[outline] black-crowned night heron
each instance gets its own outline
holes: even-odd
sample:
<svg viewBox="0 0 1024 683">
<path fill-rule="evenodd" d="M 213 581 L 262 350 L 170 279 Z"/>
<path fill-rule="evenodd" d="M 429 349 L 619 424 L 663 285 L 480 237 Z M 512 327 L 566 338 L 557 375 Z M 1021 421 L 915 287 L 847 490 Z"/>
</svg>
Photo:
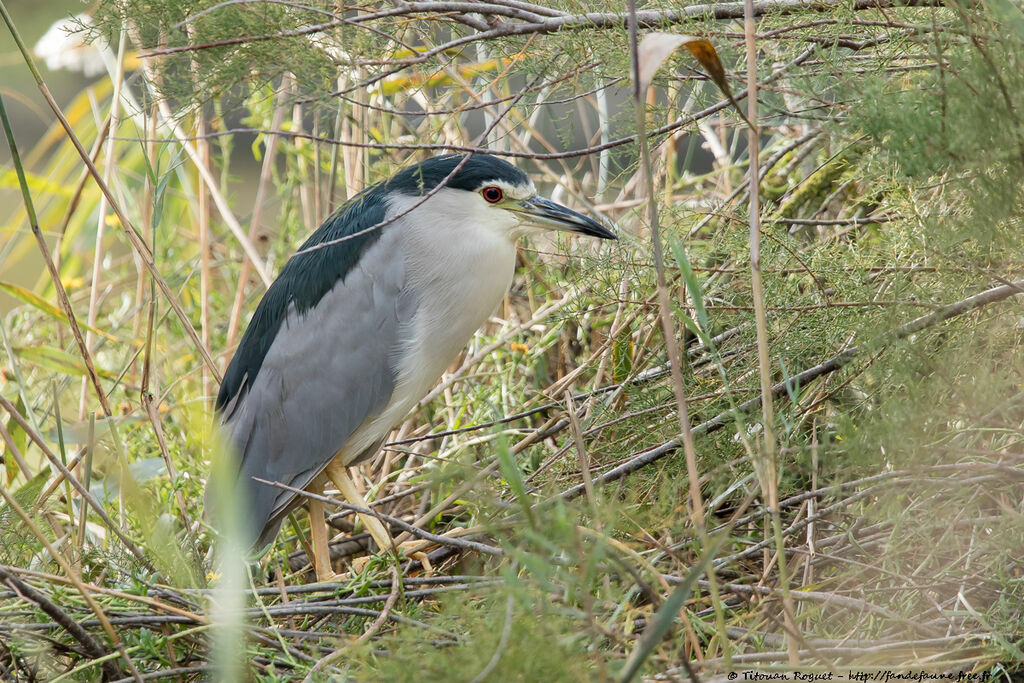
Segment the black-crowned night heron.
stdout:
<svg viewBox="0 0 1024 683">
<path fill-rule="evenodd" d="M 255 481 L 263 479 L 318 493 L 329 479 L 352 505 L 366 506 L 346 468 L 372 458 L 387 435 L 423 397 L 504 297 L 513 277 L 517 238 L 535 229 L 555 229 L 615 240 L 614 234 L 594 220 L 537 195 L 529 176 L 495 156 L 450 154 L 427 159 L 360 193 L 334 213 L 288 262 L 263 297 L 224 376 L 216 404 L 222 433 L 236 456 L 235 480 L 224 482 L 241 493 L 251 545 L 258 550 L 272 542 L 287 514 L 305 501 L 300 494 Z M 320 581 L 332 577 L 322 505 L 310 501 L 315 570 Z M 378 519 L 368 515 L 361 519 L 381 550 L 392 549 L 391 538 Z M 216 495 L 221 482 L 213 480 L 207 495 Z"/>
</svg>

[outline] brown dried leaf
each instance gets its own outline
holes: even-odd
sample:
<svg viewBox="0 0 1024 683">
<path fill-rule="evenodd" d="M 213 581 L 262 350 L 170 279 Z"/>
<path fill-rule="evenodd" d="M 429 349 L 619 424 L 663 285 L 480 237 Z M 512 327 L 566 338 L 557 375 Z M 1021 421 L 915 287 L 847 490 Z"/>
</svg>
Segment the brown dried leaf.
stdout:
<svg viewBox="0 0 1024 683">
<path fill-rule="evenodd" d="M 673 52 L 681 46 L 686 48 L 697 60 L 744 120 L 750 125 L 731 92 L 723 66 L 712 43 L 706 39 L 694 36 L 661 32 L 651 32 L 645 36 L 638 47 L 639 93 L 644 93 L 650 85 L 651 80 L 658 69 Z"/>
</svg>

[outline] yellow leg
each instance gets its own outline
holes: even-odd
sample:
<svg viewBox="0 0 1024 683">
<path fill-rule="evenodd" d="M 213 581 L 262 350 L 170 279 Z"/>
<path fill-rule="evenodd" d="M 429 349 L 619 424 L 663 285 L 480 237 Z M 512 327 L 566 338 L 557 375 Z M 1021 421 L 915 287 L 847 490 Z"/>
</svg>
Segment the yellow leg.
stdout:
<svg viewBox="0 0 1024 683">
<path fill-rule="evenodd" d="M 312 559 L 318 582 L 324 582 L 333 580 L 335 576 L 330 559 L 330 554 L 328 540 L 328 532 L 324 512 L 324 504 L 320 501 L 309 499 L 308 504 L 313 551 L 314 555 Z M 322 493 L 322 483 L 317 483 L 311 490 L 315 493 Z"/>
<path fill-rule="evenodd" d="M 325 471 L 326 475 L 335 485 L 350 504 L 365 508 L 369 507 L 362 495 L 358 491 L 345 466 L 332 463 Z M 372 515 L 357 513 L 372 537 L 382 552 L 390 552 L 394 547 L 394 543 L 389 533 L 380 520 Z M 404 547 L 411 544 L 407 543 L 400 546 L 396 549 L 400 555 L 408 554 L 414 560 L 420 561 L 428 576 L 432 575 L 433 571 L 426 554 L 421 552 L 407 553 Z M 357 558 L 352 564 L 354 571 L 360 572 L 369 558 Z"/>
<path fill-rule="evenodd" d="M 357 489 L 354 482 L 348 473 L 347 466 L 333 463 L 325 469 L 326 475 L 335 485 L 349 503 L 364 508 L 368 508 L 366 501 Z M 388 552 L 393 548 L 393 542 L 388 532 L 381 522 L 372 515 L 357 513 L 381 551 Z"/>
</svg>

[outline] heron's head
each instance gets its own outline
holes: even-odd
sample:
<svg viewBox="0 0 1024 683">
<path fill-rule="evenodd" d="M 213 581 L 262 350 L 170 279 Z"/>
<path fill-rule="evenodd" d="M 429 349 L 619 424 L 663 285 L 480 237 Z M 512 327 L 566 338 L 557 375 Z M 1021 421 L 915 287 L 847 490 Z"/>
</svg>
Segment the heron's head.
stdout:
<svg viewBox="0 0 1024 683">
<path fill-rule="evenodd" d="M 450 154 L 434 157 L 402 171 L 387 182 L 386 191 L 391 198 L 393 207 L 402 210 L 413 206 L 411 213 L 419 210 L 437 219 L 462 222 L 474 229 L 484 229 L 505 234 L 512 240 L 533 230 L 556 230 L 581 234 L 604 239 L 616 239 L 615 234 L 595 220 L 539 195 L 530 177 L 505 160 L 486 154 L 474 154 L 460 167 L 464 154 Z M 425 202 L 422 197 L 433 192 Z"/>
</svg>

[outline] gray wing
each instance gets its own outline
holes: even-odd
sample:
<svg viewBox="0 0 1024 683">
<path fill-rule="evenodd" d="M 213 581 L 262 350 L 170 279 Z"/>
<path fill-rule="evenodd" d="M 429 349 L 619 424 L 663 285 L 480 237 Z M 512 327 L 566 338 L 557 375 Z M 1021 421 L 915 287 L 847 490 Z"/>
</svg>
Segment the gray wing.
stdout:
<svg viewBox="0 0 1024 683">
<path fill-rule="evenodd" d="M 394 389 L 403 324 L 410 322 L 417 302 L 403 289 L 405 278 L 403 260 L 394 239 L 382 238 L 366 251 L 358 264 L 313 307 L 301 314 L 291 306 L 247 392 L 225 412 L 223 428 L 239 459 L 239 488 L 248 502 L 248 518 L 256 549 L 271 543 L 287 513 L 302 501 L 294 493 L 254 481 L 253 476 L 302 489 L 309 485 L 362 423 L 380 412 L 389 402 Z"/>
</svg>

